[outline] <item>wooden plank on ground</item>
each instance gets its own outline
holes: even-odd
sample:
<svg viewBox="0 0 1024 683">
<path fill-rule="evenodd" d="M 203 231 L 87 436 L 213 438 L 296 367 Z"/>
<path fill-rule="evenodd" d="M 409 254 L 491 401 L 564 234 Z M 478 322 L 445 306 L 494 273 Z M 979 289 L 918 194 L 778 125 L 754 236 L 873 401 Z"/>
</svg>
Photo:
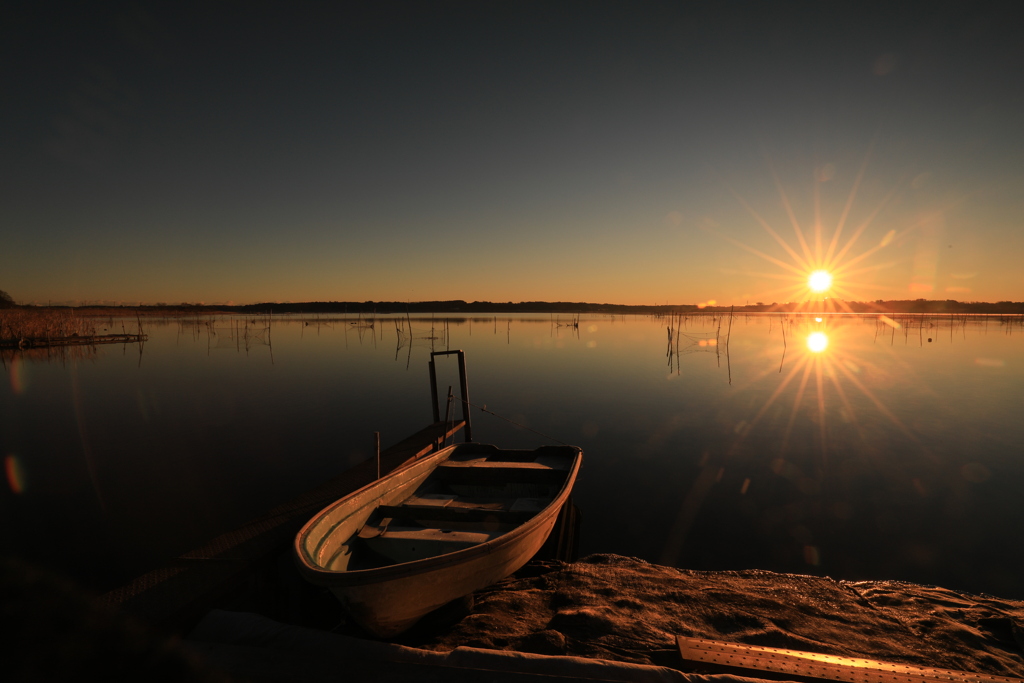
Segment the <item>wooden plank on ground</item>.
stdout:
<svg viewBox="0 0 1024 683">
<path fill-rule="evenodd" d="M 875 660 L 845 657 L 802 651 L 758 646 L 715 640 L 677 636 L 678 647 L 683 660 L 711 664 L 718 667 L 766 671 L 798 677 L 842 681 L 846 683 L 1021 683 L 1022 679 L 1018 678 L 892 663 Z"/>
</svg>

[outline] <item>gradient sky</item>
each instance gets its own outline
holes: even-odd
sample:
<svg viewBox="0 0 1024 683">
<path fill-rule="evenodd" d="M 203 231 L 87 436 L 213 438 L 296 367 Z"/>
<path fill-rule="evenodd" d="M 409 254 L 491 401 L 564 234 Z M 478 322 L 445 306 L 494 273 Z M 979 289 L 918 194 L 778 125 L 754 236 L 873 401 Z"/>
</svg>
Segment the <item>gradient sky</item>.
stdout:
<svg viewBox="0 0 1024 683">
<path fill-rule="evenodd" d="M 0 32 L 0 182 L 0 287 L 20 302 L 205 303 L 330 300 L 548 300 L 645 304 L 800 300 L 807 268 L 826 258 L 838 225 L 843 227 L 831 256 L 843 268 L 830 295 L 853 300 L 922 298 L 970 301 L 1024 300 L 1024 29 L 1015 3 L 643 2 L 298 3 L 205 1 L 167 3 L 26 3 L 6 11 Z"/>
</svg>

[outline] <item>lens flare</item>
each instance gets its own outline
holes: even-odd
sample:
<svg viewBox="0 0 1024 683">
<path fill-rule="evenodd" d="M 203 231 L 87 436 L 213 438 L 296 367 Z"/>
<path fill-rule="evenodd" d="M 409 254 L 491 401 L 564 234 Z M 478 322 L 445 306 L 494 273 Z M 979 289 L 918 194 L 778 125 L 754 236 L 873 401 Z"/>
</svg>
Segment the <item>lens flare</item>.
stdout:
<svg viewBox="0 0 1024 683">
<path fill-rule="evenodd" d="M 819 331 L 809 335 L 807 339 L 807 346 L 809 350 L 815 353 L 822 353 L 827 347 L 829 342 L 828 337 L 825 333 Z"/>
<path fill-rule="evenodd" d="M 833 278 L 831 274 L 823 270 L 815 270 L 809 276 L 808 281 L 808 285 L 814 292 L 824 292 L 829 290 L 832 286 Z"/>
<path fill-rule="evenodd" d="M 6 455 L 4 462 L 8 485 L 11 491 L 16 494 L 20 494 L 24 492 L 25 488 L 25 479 L 24 472 L 18 457 L 14 453 Z"/>
<path fill-rule="evenodd" d="M 27 369 L 16 355 L 9 365 L 9 379 L 12 390 L 15 395 L 19 395 L 23 394 L 27 386 Z"/>
</svg>

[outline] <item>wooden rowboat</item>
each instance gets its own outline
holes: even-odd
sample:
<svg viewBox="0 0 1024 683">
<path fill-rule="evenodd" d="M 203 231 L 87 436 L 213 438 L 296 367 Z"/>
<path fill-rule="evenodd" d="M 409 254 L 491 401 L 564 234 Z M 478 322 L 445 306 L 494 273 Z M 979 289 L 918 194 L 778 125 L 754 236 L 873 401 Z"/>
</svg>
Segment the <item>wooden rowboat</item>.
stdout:
<svg viewBox="0 0 1024 683">
<path fill-rule="evenodd" d="M 581 463 L 581 450 L 573 446 L 545 447 L 534 450 L 503 450 L 487 445 L 468 443 L 444 448 L 333 503 L 311 519 L 295 537 L 295 552 L 299 569 L 306 580 L 329 588 L 356 622 L 373 635 L 385 638 L 401 633 L 430 611 L 508 576 L 525 564 L 545 543 L 572 488 Z"/>
</svg>

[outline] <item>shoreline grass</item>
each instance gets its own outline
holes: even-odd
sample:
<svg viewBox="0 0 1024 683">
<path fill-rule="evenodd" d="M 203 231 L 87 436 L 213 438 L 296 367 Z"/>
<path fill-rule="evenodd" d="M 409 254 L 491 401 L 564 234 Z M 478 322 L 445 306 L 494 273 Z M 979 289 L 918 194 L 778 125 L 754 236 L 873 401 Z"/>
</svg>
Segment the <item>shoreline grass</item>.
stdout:
<svg viewBox="0 0 1024 683">
<path fill-rule="evenodd" d="M 96 333 L 95 318 L 91 319 L 76 312 L 64 309 L 35 309 L 15 308 L 0 311 L 0 348 L 15 348 L 20 349 L 105 343 L 130 342 L 143 341 L 145 336 L 142 332 L 140 323 L 138 333 L 108 334 L 100 335 Z"/>
</svg>

